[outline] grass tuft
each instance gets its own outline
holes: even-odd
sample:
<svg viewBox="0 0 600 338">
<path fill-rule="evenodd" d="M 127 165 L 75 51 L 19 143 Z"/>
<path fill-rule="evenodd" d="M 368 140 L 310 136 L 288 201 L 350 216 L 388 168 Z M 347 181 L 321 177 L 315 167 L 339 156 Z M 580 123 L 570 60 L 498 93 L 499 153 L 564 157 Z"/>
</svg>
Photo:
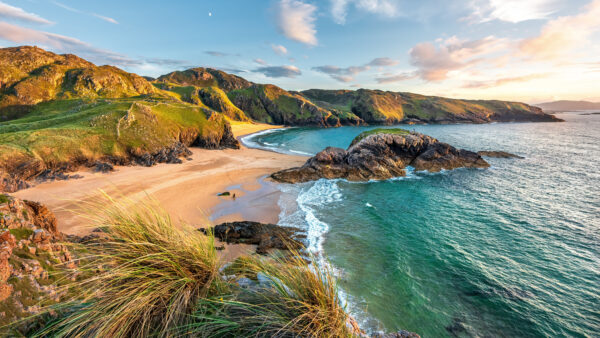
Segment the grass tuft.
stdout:
<svg viewBox="0 0 600 338">
<path fill-rule="evenodd" d="M 67 313 L 41 331 L 38 336 L 52 335 L 61 337 L 72 336 L 124 337 L 135 336 L 171 336 L 174 329 L 189 324 L 192 312 L 196 311 L 201 299 L 213 297 L 228 292 L 228 286 L 219 276 L 219 263 L 212 236 L 206 236 L 186 225 L 175 225 L 168 214 L 152 202 L 137 203 L 116 201 L 107 196 L 102 202 L 90 210 L 99 215 L 93 217 L 96 226 L 102 228 L 107 240 L 86 244 L 91 256 L 86 258 L 89 262 L 78 269 L 78 273 L 89 277 L 68 286 L 72 290 L 77 290 L 78 296 L 70 305 Z"/>
</svg>

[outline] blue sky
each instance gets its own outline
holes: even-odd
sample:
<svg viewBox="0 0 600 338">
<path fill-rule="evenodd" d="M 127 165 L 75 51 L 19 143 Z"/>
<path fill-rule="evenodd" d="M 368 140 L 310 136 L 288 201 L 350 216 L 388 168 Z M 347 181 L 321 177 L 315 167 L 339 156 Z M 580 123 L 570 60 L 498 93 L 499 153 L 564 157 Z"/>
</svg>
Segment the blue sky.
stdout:
<svg viewBox="0 0 600 338">
<path fill-rule="evenodd" d="M 276 0 L 162 1 L 0 0 L 0 46 L 36 45 L 58 53 L 74 53 L 99 64 L 112 64 L 142 75 L 156 76 L 175 70 L 199 66 L 219 68 L 259 83 L 273 83 L 289 90 L 299 90 L 311 88 L 347 89 L 364 88 L 413 92 L 451 97 L 520 100 L 532 103 L 557 99 L 600 99 L 600 0 L 467 0 L 451 1 L 429 0 L 420 1 L 404 0 Z"/>
</svg>

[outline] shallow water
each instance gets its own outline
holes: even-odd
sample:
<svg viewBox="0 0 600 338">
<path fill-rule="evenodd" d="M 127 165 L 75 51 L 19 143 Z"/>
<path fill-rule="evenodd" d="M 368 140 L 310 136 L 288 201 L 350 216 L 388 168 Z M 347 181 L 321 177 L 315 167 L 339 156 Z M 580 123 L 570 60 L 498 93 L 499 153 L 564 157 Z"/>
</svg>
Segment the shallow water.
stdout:
<svg viewBox="0 0 600 338">
<path fill-rule="evenodd" d="M 283 186 L 281 223 L 308 228 L 311 249 L 321 252 L 336 270 L 342 291 L 350 309 L 371 331 L 404 329 L 416 332 L 425 337 L 461 336 L 553 336 L 600 336 L 600 115 L 561 114 L 566 123 L 534 123 L 470 125 L 403 126 L 435 137 L 452 145 L 472 150 L 501 150 L 523 155 L 526 159 L 487 159 L 493 167 L 486 169 L 460 169 L 434 174 L 410 172 L 406 178 L 378 182 L 354 183 L 338 180 Z M 343 127 L 332 129 L 296 128 L 253 136 L 255 145 L 289 153 L 297 152 L 314 154 L 326 146 L 347 147 L 353 138 L 369 127 Z"/>
</svg>

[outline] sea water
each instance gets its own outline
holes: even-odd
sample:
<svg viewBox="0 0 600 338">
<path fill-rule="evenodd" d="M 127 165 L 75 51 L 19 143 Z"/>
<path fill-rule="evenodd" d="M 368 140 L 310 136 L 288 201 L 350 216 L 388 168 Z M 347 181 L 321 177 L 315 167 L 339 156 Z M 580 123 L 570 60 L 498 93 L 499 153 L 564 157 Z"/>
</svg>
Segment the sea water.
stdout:
<svg viewBox="0 0 600 338">
<path fill-rule="evenodd" d="M 600 337 L 600 115 L 569 113 L 559 115 L 565 123 L 503 123 L 476 125 L 430 125 L 401 127 L 430 135 L 457 147 L 473 150 L 500 150 L 522 155 L 524 159 L 486 159 L 492 166 L 488 169 L 459 169 L 432 174 L 409 171 L 407 177 L 392 180 L 355 183 L 339 180 L 324 180 L 294 185 L 283 185 L 281 224 L 306 228 L 309 247 L 334 269 L 349 311 L 371 332 L 405 329 L 419 333 L 424 337 L 464 336 L 481 337 Z M 355 136 L 371 127 L 342 127 L 329 129 L 304 128 L 270 131 L 247 139 L 252 145 L 291 154 L 314 154 L 328 146 L 347 147 Z"/>
</svg>

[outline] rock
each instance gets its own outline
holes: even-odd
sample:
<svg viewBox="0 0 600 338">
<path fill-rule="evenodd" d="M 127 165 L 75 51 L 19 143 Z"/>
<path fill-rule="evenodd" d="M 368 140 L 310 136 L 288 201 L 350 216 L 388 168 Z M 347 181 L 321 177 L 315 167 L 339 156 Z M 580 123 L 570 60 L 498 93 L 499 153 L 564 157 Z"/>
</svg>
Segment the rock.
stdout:
<svg viewBox="0 0 600 338">
<path fill-rule="evenodd" d="M 463 167 L 472 168 L 486 168 L 490 165 L 476 153 L 451 146 L 427 135 L 395 129 L 383 129 L 376 132 L 371 131 L 360 135 L 355 139 L 347 150 L 339 148 L 328 147 L 310 159 L 301 167 L 284 170 L 272 174 L 271 178 L 277 181 L 287 183 L 293 183 L 310 181 L 322 178 L 332 179 L 341 178 L 353 181 L 367 181 L 373 179 L 386 179 L 406 175 L 405 168 L 410 165 L 418 171 L 426 170 L 431 172 L 435 172 Z"/>
<path fill-rule="evenodd" d="M 260 254 L 266 254 L 272 249 L 288 250 L 289 249 L 300 249 L 304 247 L 297 234 L 301 230 L 297 228 L 287 227 L 283 227 L 272 224 L 266 224 L 248 221 L 243 221 L 239 222 L 231 222 L 218 225 L 213 228 L 213 232 L 216 238 L 229 243 L 235 243 L 252 244 L 257 245 L 256 252 Z"/>
<path fill-rule="evenodd" d="M 62 239 L 62 234 L 58 231 L 57 226 L 57 221 L 55 215 L 45 206 L 39 203 L 33 201 L 25 200 L 23 202 L 30 208 L 32 209 L 32 216 L 34 225 L 50 233 L 53 238 L 58 239 Z"/>
<path fill-rule="evenodd" d="M 393 333 L 381 334 L 376 335 L 373 337 L 382 338 L 422 338 L 417 334 L 409 331 L 403 330 L 401 330 Z"/>
<path fill-rule="evenodd" d="M 510 153 L 502 151 L 480 151 L 476 153 L 481 156 L 489 157 L 494 158 L 514 158 L 523 159 L 524 157 Z"/>
<path fill-rule="evenodd" d="M 163 163 L 178 164 L 182 163 L 181 157 L 186 157 L 191 155 L 192 153 L 182 142 L 176 142 L 170 146 L 162 148 L 152 153 L 142 152 L 135 150 L 131 150 L 130 152 L 135 162 L 140 165 L 149 167 L 154 165 L 158 163 Z"/>
<path fill-rule="evenodd" d="M 248 288 L 252 287 L 255 283 L 250 279 L 245 277 L 237 279 L 237 283 L 238 285 L 243 288 Z"/>
<path fill-rule="evenodd" d="M 94 171 L 97 172 L 106 173 L 114 171 L 114 167 L 112 164 L 105 162 L 96 162 L 94 166 Z"/>
</svg>

